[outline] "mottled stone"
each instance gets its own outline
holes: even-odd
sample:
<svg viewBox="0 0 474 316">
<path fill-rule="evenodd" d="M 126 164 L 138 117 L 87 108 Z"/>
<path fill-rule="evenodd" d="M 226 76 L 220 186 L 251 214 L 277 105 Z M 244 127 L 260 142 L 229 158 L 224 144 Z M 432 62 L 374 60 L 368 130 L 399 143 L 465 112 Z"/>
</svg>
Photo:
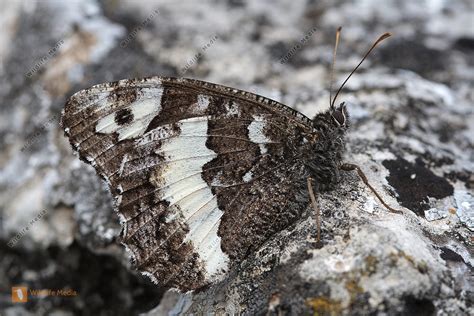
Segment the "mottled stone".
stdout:
<svg viewBox="0 0 474 316">
<path fill-rule="evenodd" d="M 74 298 L 46 298 L 23 305 L 12 304 L 8 290 L 0 295 L 1 314 L 88 314 L 150 311 L 149 315 L 206 313 L 251 314 L 404 314 L 473 315 L 472 240 L 474 117 L 472 110 L 474 71 L 472 22 L 472 2 L 465 0 L 437 2 L 363 1 L 330 2 L 326 1 L 252 1 L 202 2 L 96 1 L 75 1 L 7 2 L 0 12 L 0 98 L 2 102 L 0 124 L 0 283 L 6 287 L 22 284 L 37 288 L 72 287 L 80 294 Z M 249 257 L 222 282 L 198 293 L 167 293 L 158 307 L 162 291 L 131 271 L 126 253 L 115 241 L 119 233 L 119 219 L 113 212 L 111 195 L 93 170 L 73 157 L 57 121 L 66 99 L 76 91 L 101 82 L 158 75 L 178 76 L 184 67 L 188 76 L 258 93 L 294 107 L 310 117 L 328 107 L 328 83 L 335 29 L 343 23 L 335 75 L 337 88 L 377 36 L 386 31 L 394 33 L 349 81 L 339 100 L 347 102 L 352 126 L 348 133 L 346 160 L 362 165 L 369 180 L 390 206 L 404 209 L 403 215 L 389 214 L 354 173 L 344 173 L 337 190 L 317 196 L 322 214 L 322 244 L 314 243 L 315 224 L 310 210 L 294 225 L 267 240 L 257 253 Z M 430 222 L 424 211 L 440 210 L 443 217 Z M 48 211 L 23 234 L 26 225 L 44 210 Z M 11 248 L 7 243 L 19 233 L 23 237 Z M 301 40 L 312 29 L 317 29 L 302 46 Z"/>
</svg>

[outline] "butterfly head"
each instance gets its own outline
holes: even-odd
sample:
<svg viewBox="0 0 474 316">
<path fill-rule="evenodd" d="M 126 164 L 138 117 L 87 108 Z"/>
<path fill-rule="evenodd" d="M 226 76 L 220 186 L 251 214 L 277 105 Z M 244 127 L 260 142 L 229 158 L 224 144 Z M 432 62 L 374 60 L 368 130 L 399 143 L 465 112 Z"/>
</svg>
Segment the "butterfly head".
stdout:
<svg viewBox="0 0 474 316">
<path fill-rule="evenodd" d="M 341 127 L 348 127 L 348 114 L 347 109 L 345 105 L 345 102 L 342 102 L 339 106 L 330 108 L 330 114 L 333 120 L 336 124 L 337 125 Z"/>
<path fill-rule="evenodd" d="M 327 110 L 316 115 L 313 119 L 313 127 L 322 135 L 327 139 L 336 139 L 343 138 L 346 132 L 350 125 L 349 115 L 346 104 L 344 102 L 336 106 L 332 106 Z"/>
</svg>

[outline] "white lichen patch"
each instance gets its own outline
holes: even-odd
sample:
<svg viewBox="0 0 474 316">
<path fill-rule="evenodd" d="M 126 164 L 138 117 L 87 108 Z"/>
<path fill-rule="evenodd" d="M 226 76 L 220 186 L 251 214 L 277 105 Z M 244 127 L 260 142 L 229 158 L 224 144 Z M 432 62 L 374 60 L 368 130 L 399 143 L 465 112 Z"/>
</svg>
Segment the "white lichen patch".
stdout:
<svg viewBox="0 0 474 316">
<path fill-rule="evenodd" d="M 426 220 L 431 221 L 439 220 L 447 217 L 449 213 L 447 210 L 444 210 L 436 208 L 431 208 L 431 209 L 424 211 L 424 213 Z"/>
<path fill-rule="evenodd" d="M 364 208 L 363 206 L 364 211 L 369 212 L 367 213 L 373 214 L 376 212 L 377 208 L 377 204 L 374 197 L 370 196 L 370 198 L 369 196 L 364 204 Z"/>
<path fill-rule="evenodd" d="M 405 225 L 403 219 L 397 220 L 392 219 L 380 223 L 382 227 L 372 226 L 367 226 L 357 229 L 351 229 L 349 239 L 336 237 L 333 243 L 321 249 L 310 250 L 314 256 L 302 264 L 299 271 L 300 276 L 306 280 L 323 280 L 330 286 L 330 299 L 340 301 L 343 307 L 348 305 L 353 294 L 347 284 L 353 277 L 354 287 L 370 294 L 370 304 L 374 307 L 382 304 L 387 298 L 385 293 L 391 293 L 396 297 L 409 292 L 418 291 L 435 286 L 436 279 L 441 277 L 444 266 L 441 260 L 436 259 L 428 242 L 420 238 Z M 432 272 L 432 278 L 421 272 L 420 267 L 427 265 Z"/>
<path fill-rule="evenodd" d="M 328 257 L 324 259 L 324 261 L 329 271 L 333 272 L 334 273 L 342 273 L 350 271 L 354 266 L 355 257 L 351 256 L 343 256 L 339 254 L 335 254 Z"/>
<path fill-rule="evenodd" d="M 460 221 L 466 225 L 469 230 L 474 231 L 474 196 L 470 193 L 466 191 L 462 190 L 455 190 L 454 196 L 457 206 L 457 211 L 456 213 Z"/>
</svg>

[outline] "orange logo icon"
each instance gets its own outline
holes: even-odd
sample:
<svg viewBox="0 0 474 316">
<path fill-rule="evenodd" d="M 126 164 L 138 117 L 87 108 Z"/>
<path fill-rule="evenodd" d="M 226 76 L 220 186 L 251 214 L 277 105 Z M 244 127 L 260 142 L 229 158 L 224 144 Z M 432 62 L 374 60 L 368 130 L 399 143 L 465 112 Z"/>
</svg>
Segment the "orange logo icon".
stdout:
<svg viewBox="0 0 474 316">
<path fill-rule="evenodd" d="M 12 287 L 12 302 L 15 303 L 23 303 L 28 301 L 27 288 L 28 287 Z"/>
</svg>

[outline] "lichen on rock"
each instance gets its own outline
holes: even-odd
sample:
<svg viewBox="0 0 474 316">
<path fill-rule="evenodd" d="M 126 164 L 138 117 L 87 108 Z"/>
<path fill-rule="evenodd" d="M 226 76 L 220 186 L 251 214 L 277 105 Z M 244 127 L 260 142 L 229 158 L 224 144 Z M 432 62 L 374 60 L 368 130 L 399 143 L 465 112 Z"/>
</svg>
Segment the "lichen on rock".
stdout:
<svg viewBox="0 0 474 316">
<path fill-rule="evenodd" d="M 61 2 L 53 1 L 6 3 L 0 15 L 0 24 L 5 31 L 0 34 L 0 95 L 3 103 L 0 119 L 0 283 L 6 290 L 0 294 L 1 314 L 145 313 L 149 315 L 214 314 L 323 315 L 474 315 L 473 298 L 474 163 L 473 60 L 472 5 L 468 0 L 437 2 L 390 1 L 336 2 L 239 1 L 165 2 L 95 1 Z M 66 97 L 93 84 L 127 78 L 161 75 L 191 77 L 243 89 L 281 101 L 311 117 L 328 107 L 328 83 L 335 29 L 344 24 L 336 66 L 335 87 L 342 82 L 377 36 L 389 30 L 394 36 L 382 44 L 349 82 L 338 99 L 347 103 L 351 122 L 345 160 L 360 165 L 373 185 L 389 205 L 403 211 L 401 215 L 388 212 L 354 172 L 344 172 L 337 189 L 317 195 L 322 215 L 322 241 L 316 244 L 314 237 L 316 226 L 311 208 L 293 225 L 270 238 L 257 252 L 251 254 L 221 282 L 192 293 L 165 292 L 132 270 L 127 254 L 116 242 L 121 227 L 109 192 L 93 170 L 73 156 L 58 122 Z M 10 287 L 23 284 L 33 288 L 57 287 L 78 290 L 75 298 L 47 297 L 21 305 L 11 303 Z"/>
</svg>

